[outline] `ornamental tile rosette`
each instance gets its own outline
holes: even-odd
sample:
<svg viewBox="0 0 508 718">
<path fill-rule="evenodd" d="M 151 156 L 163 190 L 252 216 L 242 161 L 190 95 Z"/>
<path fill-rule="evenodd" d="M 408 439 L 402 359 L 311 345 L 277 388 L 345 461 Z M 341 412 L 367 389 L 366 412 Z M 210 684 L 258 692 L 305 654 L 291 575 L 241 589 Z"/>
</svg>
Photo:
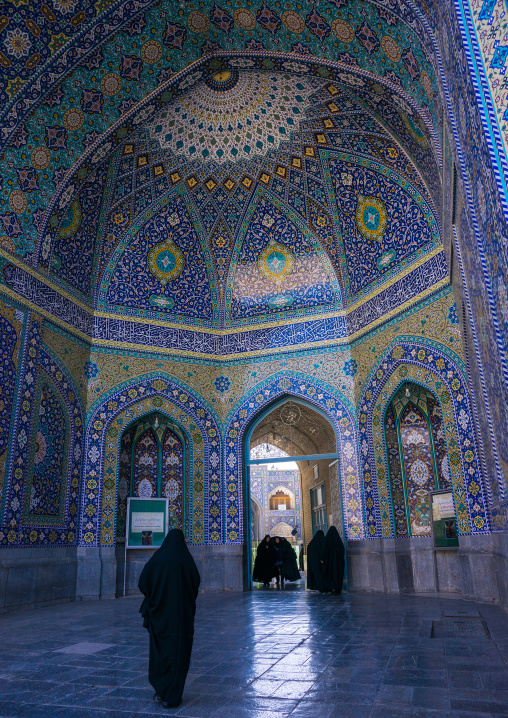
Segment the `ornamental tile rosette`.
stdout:
<svg viewBox="0 0 508 718">
<path fill-rule="evenodd" d="M 375 241 L 381 241 L 387 225 L 388 219 L 388 214 L 384 203 L 379 199 L 375 197 L 364 197 L 359 194 L 356 212 L 356 223 L 359 231 L 365 239 Z"/>
<path fill-rule="evenodd" d="M 162 150 L 169 150 L 177 156 L 208 162 L 212 160 L 220 165 L 229 162 L 235 163 L 255 157 L 264 157 L 269 150 L 275 150 L 297 130 L 309 107 L 311 95 L 324 86 L 324 82 L 319 78 L 295 76 L 285 72 L 240 71 L 234 67 L 205 76 L 200 73 L 190 76 L 180 84 L 181 91 L 193 87 L 161 109 L 147 124 L 151 138 L 156 140 Z"/>
<path fill-rule="evenodd" d="M 258 267 L 262 275 L 267 279 L 272 281 L 279 286 L 283 283 L 286 277 L 293 271 L 295 262 L 293 253 L 286 247 L 270 237 L 269 243 L 261 253 L 258 259 Z"/>
<path fill-rule="evenodd" d="M 184 255 L 172 240 L 172 233 L 170 233 L 169 238 L 163 242 L 153 247 L 149 252 L 147 263 L 149 269 L 152 273 L 161 283 L 163 287 L 170 281 L 178 277 L 182 272 L 185 265 Z"/>
</svg>

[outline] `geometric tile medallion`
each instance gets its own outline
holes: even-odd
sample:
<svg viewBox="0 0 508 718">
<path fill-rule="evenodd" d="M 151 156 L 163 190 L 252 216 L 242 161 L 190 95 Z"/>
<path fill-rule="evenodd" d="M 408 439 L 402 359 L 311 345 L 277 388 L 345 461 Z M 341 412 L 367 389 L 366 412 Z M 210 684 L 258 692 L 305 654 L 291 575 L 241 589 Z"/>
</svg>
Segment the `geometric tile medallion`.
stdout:
<svg viewBox="0 0 508 718">
<path fill-rule="evenodd" d="M 290 131 L 297 130 L 309 103 L 308 97 L 324 83 L 310 77 L 298 77 L 282 73 L 223 71 L 207 77 L 162 110 L 149 122 L 148 127 L 151 137 L 158 140 L 162 149 L 171 149 L 174 154 L 202 161 L 214 161 L 220 164 L 265 155 L 268 150 L 278 148 L 281 141 L 290 139 Z"/>
</svg>

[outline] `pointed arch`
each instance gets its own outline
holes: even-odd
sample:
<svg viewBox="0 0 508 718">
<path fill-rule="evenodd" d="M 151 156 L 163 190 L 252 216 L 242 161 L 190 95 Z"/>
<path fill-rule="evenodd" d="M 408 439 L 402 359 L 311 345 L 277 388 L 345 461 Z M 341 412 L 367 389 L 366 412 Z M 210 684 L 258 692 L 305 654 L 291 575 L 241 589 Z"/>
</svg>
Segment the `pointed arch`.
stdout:
<svg viewBox="0 0 508 718">
<path fill-rule="evenodd" d="M 237 235 L 228 272 L 227 289 L 224 301 L 224 326 L 234 326 L 242 323 L 242 319 L 248 316 L 251 323 L 266 321 L 268 315 L 281 319 L 293 316 L 297 311 L 299 316 L 311 309 L 313 313 L 342 308 L 341 286 L 334 267 L 318 236 L 293 212 L 282 202 L 262 187 L 258 186 L 249 204 L 240 230 Z M 268 274 L 262 258 L 272 242 L 284 266 L 281 271 Z M 311 271 L 308 258 L 312 254 L 315 270 Z"/>
<path fill-rule="evenodd" d="M 385 351 L 376 364 L 363 388 L 359 403 L 359 429 L 364 495 L 371 497 L 371 505 L 366 504 L 366 518 L 369 536 L 389 539 L 395 535 L 388 490 L 388 466 L 382 429 L 386 408 L 393 394 L 403 383 L 410 381 L 425 387 L 438 398 L 442 412 L 459 530 L 461 534 L 489 533 L 489 520 L 486 508 L 484 482 L 474 430 L 473 418 L 466 380 L 458 358 L 438 343 L 404 336 L 395 340 Z"/>
<path fill-rule="evenodd" d="M 187 535 L 190 542 L 196 544 L 221 543 L 221 459 L 219 447 L 219 428 L 215 417 L 206 404 L 166 374 L 154 373 L 131 380 L 105 394 L 94 406 L 89 414 L 86 433 L 84 479 L 87 489 L 82 506 L 80 537 L 80 546 L 113 546 L 115 542 L 115 515 L 119 476 L 120 441 L 123 428 L 137 418 L 149 412 L 160 411 L 176 422 L 187 434 L 189 442 L 189 462 L 190 470 Z"/>
<path fill-rule="evenodd" d="M 387 480 L 396 537 L 431 535 L 430 506 L 427 492 L 451 488 L 445 425 L 443 421 L 441 406 L 437 396 L 418 384 L 408 381 L 402 383 L 390 397 L 381 420 L 381 430 L 384 434 L 387 468 Z"/>
<path fill-rule="evenodd" d="M 126 313 L 126 306 L 148 318 L 163 319 L 207 326 L 218 326 L 219 318 L 217 283 L 211 252 L 205 238 L 198 217 L 183 186 L 168 193 L 139 216 L 122 236 L 111 255 L 100 280 L 100 287 L 97 300 L 97 309 Z M 173 263 L 173 272 L 161 273 L 157 261 L 158 251 L 169 256 Z M 134 273 L 138 276 L 138 286 L 135 292 L 128 278 Z M 193 292 L 188 290 L 192 284 Z"/>
<path fill-rule="evenodd" d="M 188 525 L 187 514 L 189 487 L 189 433 L 178 424 L 166 412 L 156 409 L 137 417 L 124 426 L 121 433 L 118 466 L 118 480 L 115 536 L 117 544 L 125 541 L 127 496 L 161 497 L 169 499 L 169 527 L 185 529 Z"/>
<path fill-rule="evenodd" d="M 341 469 L 341 484 L 343 521 L 347 538 L 365 538 L 364 517 L 359 474 L 357 428 L 354 408 L 344 395 L 314 378 L 294 372 L 282 372 L 260 383 L 238 402 L 225 421 L 224 448 L 225 483 L 224 488 L 225 510 L 225 543 L 232 544 L 244 543 L 244 497 L 245 489 L 243 475 L 244 471 L 242 454 L 246 436 L 252 423 L 262 411 L 268 412 L 270 406 L 288 397 L 308 403 L 310 407 L 324 414 L 336 433 Z"/>
</svg>

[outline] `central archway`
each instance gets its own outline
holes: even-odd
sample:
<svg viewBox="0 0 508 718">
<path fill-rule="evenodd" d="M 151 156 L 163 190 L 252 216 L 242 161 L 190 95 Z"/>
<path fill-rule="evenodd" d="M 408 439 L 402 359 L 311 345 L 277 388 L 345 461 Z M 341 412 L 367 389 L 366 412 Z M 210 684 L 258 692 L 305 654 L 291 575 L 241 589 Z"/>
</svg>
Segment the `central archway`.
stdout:
<svg viewBox="0 0 508 718">
<path fill-rule="evenodd" d="M 340 479 L 340 488 L 343 499 L 342 507 L 345 536 L 348 540 L 365 538 L 365 520 L 360 475 L 356 412 L 351 402 L 341 392 L 316 378 L 296 372 L 286 371 L 276 374 L 259 383 L 243 396 L 241 400 L 233 407 L 226 420 L 224 434 L 224 544 L 229 545 L 244 545 L 245 483 L 244 446 L 245 436 L 254 419 L 274 402 L 286 398 L 300 399 L 322 412 L 333 427 L 338 443 L 338 451 L 341 468 Z"/>
<path fill-rule="evenodd" d="M 334 524 L 344 540 L 345 536 L 340 485 L 340 458 L 338 437 L 330 417 L 318 407 L 299 397 L 288 394 L 274 400 L 254 415 L 245 430 L 242 457 L 244 473 L 245 588 L 253 589 L 252 567 L 256 549 L 265 534 L 284 536 L 298 555 L 303 548 L 301 570 L 304 566 L 303 557 L 306 547 L 318 529 L 326 530 Z M 254 505 L 256 509 L 255 526 L 251 512 Z"/>
</svg>

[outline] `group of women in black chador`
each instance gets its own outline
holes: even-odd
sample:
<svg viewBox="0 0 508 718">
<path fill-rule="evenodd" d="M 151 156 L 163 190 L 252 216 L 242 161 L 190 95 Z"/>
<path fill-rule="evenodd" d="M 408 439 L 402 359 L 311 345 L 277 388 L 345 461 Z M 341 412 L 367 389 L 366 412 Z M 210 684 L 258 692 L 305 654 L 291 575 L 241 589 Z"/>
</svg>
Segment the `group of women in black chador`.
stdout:
<svg viewBox="0 0 508 718">
<path fill-rule="evenodd" d="M 326 537 L 322 530 L 318 530 L 307 547 L 307 588 L 311 590 L 317 590 L 321 593 L 330 593 L 340 594 L 342 590 L 345 561 L 345 549 L 341 538 L 335 526 L 331 526 L 328 530 Z"/>
<path fill-rule="evenodd" d="M 271 537 L 267 534 L 258 546 L 253 571 L 253 580 L 268 586 L 272 579 L 275 578 L 277 585 L 283 587 L 285 581 L 297 581 L 301 578 L 297 563 L 296 555 L 294 550 L 290 543 L 283 537 Z"/>
</svg>

